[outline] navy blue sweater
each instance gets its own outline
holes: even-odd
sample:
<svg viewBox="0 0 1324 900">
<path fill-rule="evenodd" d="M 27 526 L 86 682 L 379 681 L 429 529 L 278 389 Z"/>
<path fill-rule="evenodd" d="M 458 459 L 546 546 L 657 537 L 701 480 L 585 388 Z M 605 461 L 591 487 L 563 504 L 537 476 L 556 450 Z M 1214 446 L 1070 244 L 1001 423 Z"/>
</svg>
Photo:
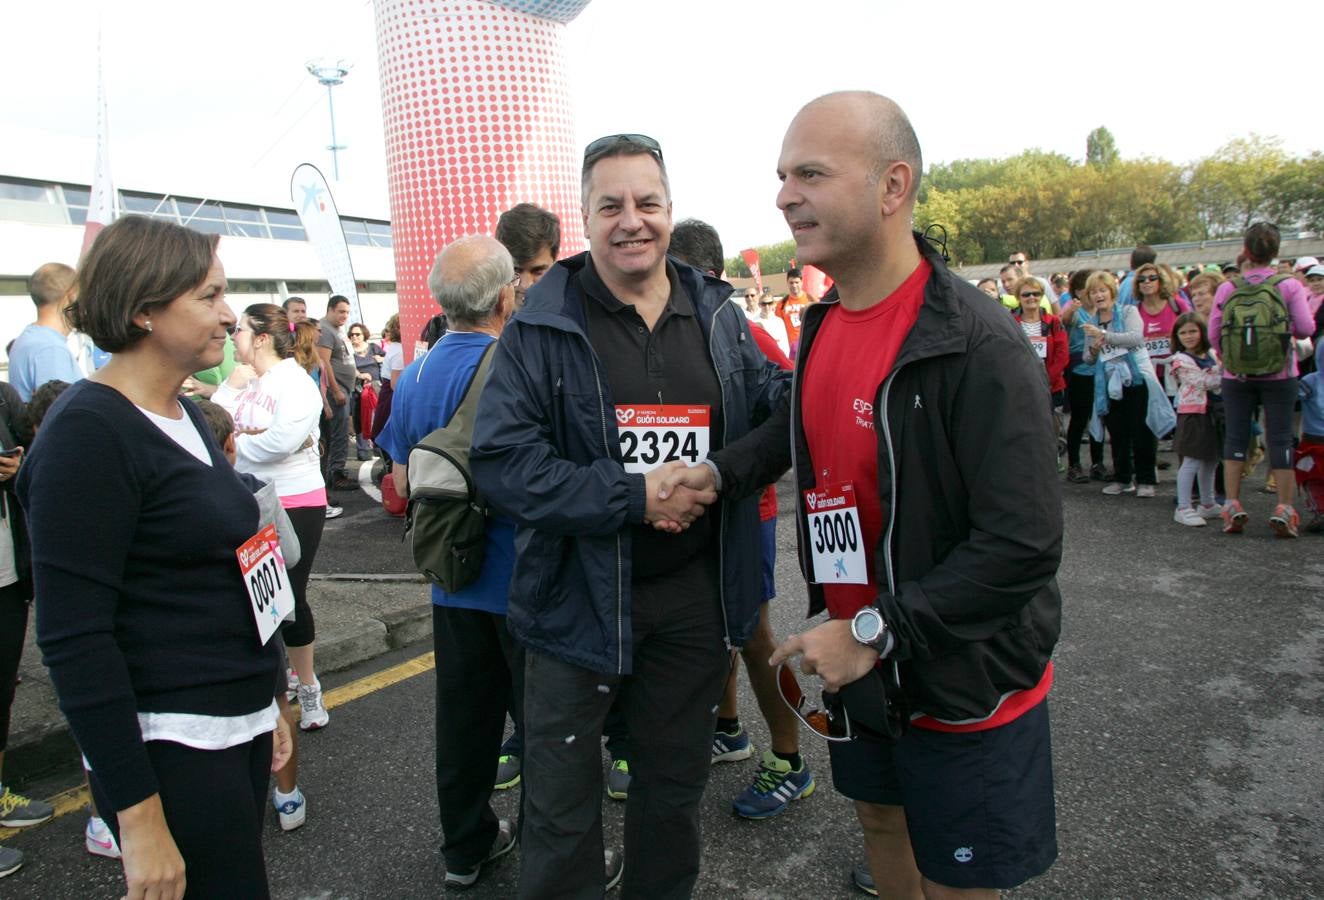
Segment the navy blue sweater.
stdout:
<svg viewBox="0 0 1324 900">
<path fill-rule="evenodd" d="M 210 450 L 213 466 L 206 466 L 172 440 L 116 390 L 84 380 L 67 390 L 50 410 L 18 478 L 18 493 L 29 515 L 37 605 L 37 639 L 70 728 L 117 811 L 133 805 L 158 791 L 137 723 L 137 711 L 231 716 L 251 714 L 270 705 L 278 655 L 274 641 L 262 648 L 234 551 L 258 529 L 258 504 L 220 452 L 194 403 L 182 404 Z"/>
</svg>

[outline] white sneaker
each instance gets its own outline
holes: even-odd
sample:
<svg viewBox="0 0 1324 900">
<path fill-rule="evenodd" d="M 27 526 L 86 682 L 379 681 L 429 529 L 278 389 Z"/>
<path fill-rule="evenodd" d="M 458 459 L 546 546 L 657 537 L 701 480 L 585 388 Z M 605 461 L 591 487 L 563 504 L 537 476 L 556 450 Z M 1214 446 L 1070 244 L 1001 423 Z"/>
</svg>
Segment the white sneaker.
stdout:
<svg viewBox="0 0 1324 900">
<path fill-rule="evenodd" d="M 299 683 L 299 679 L 297 673 L 292 667 L 287 667 L 287 701 L 294 702 L 297 697 Z"/>
<path fill-rule="evenodd" d="M 89 854 L 114 859 L 121 859 L 121 853 L 112 833 L 102 818 L 90 816 L 85 827 L 85 848 Z"/>
<path fill-rule="evenodd" d="M 344 511 L 342 506 L 328 505 L 325 510 L 325 519 L 329 520 L 337 518 L 343 515 Z"/>
<path fill-rule="evenodd" d="M 1206 525 L 1206 520 L 1195 509 L 1188 507 L 1175 509 L 1173 518 L 1175 522 L 1185 526 L 1198 527 L 1202 527 Z"/>
<path fill-rule="evenodd" d="M 329 721 L 329 715 L 323 703 L 322 689 L 319 682 L 311 685 L 301 683 L 298 688 L 298 698 L 301 710 L 301 717 L 299 726 L 302 731 L 316 730 L 325 727 Z"/>
<path fill-rule="evenodd" d="M 279 823 L 282 830 L 287 832 L 297 829 L 305 823 L 307 806 L 305 797 L 296 786 L 295 798 L 278 804 L 273 794 L 272 803 L 278 814 Z"/>
<path fill-rule="evenodd" d="M 1154 498 L 1156 494 L 1156 489 L 1155 485 L 1149 484 L 1142 484 L 1134 488 L 1137 498 Z"/>
<path fill-rule="evenodd" d="M 1222 512 L 1222 506 L 1216 503 L 1208 506 L 1201 505 L 1196 510 L 1197 514 L 1204 519 L 1216 519 L 1220 517 Z"/>
<path fill-rule="evenodd" d="M 1119 482 L 1112 482 L 1102 489 L 1102 494 L 1113 496 L 1136 491 L 1136 487 L 1134 482 L 1126 484 Z"/>
</svg>

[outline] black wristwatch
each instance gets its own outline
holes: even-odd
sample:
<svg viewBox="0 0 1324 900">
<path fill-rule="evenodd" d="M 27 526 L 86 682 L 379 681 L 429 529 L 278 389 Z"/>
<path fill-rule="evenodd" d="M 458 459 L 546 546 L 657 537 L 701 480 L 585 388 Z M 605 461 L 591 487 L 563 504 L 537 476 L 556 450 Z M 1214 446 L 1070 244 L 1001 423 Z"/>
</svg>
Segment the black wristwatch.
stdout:
<svg viewBox="0 0 1324 900">
<path fill-rule="evenodd" d="M 874 606 L 866 606 L 858 611 L 853 618 L 851 625 L 851 634 L 856 641 L 861 644 L 877 650 L 881 653 L 885 650 L 888 644 L 888 628 L 880 612 Z"/>
</svg>

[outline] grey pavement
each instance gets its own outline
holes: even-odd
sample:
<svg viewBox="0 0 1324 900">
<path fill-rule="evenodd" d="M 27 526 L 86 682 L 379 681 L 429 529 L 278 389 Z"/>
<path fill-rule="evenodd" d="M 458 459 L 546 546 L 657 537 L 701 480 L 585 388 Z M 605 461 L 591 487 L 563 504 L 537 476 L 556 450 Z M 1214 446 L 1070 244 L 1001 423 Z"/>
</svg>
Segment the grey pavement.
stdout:
<svg viewBox="0 0 1324 900">
<path fill-rule="evenodd" d="M 1051 697 L 1060 854 L 1052 870 L 1009 894 L 1019 898 L 1304 898 L 1324 896 L 1324 782 L 1319 761 L 1324 752 L 1324 537 L 1276 542 L 1265 525 L 1272 501 L 1258 492 L 1245 496 L 1253 528 L 1239 538 L 1173 524 L 1171 472 L 1154 500 L 1101 496 L 1098 484 L 1065 486 L 1064 619 Z M 328 729 L 303 739 L 301 785 L 311 799 L 308 825 L 283 835 L 269 819 L 266 846 L 274 896 L 286 900 L 436 896 L 443 893 L 433 769 L 434 680 L 429 672 L 336 708 Z M 818 791 L 772 821 L 748 822 L 732 816 L 729 803 L 754 774 L 754 761 L 716 766 L 703 802 L 705 857 L 696 897 L 851 897 L 848 868 L 864 854 L 850 805 L 832 790 L 825 745 L 806 735 L 803 751 L 818 780 Z M 71 815 L 4 840 L 29 854 L 26 868 L 0 882 L 0 897 L 118 897 L 123 888 L 117 865 L 82 854 L 79 816 Z M 325 634 L 344 622 L 378 623 L 378 648 L 390 644 L 391 595 L 421 597 L 421 585 L 318 581 L 314 601 Z M 398 552 L 399 521 L 384 524 L 365 498 L 349 498 L 345 518 L 328 523 L 327 562 L 352 575 L 356 555 Z M 779 636 L 805 627 L 803 589 L 795 566 L 793 527 L 785 514 L 779 525 L 778 597 L 771 610 Z M 512 896 L 518 872 L 518 851 L 495 866 L 469 894 L 476 898 Z M 329 688 L 431 649 L 424 639 L 324 679 Z M 743 676 L 740 706 L 757 747 L 767 747 L 767 732 Z M 76 772 L 66 770 L 31 782 L 33 793 L 45 797 L 76 782 Z M 608 845 L 620 839 L 622 806 L 602 798 Z M 516 791 L 494 797 L 499 815 L 515 815 Z M 31 663 L 19 697 L 42 679 Z M 783 514 L 790 511 L 791 493 L 784 482 L 779 492 Z"/>
</svg>

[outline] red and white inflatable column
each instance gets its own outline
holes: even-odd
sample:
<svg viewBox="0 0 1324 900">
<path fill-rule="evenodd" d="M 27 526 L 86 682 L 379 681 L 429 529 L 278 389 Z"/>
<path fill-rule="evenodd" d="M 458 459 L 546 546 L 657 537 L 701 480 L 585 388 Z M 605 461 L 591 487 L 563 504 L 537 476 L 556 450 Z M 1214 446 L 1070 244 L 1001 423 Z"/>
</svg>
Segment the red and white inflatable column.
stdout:
<svg viewBox="0 0 1324 900">
<path fill-rule="evenodd" d="M 398 300 L 405 355 L 410 360 L 423 325 L 438 311 L 425 282 L 438 250 L 457 238 L 476 233 L 492 234 L 500 212 L 520 202 L 533 202 L 554 212 L 561 220 L 563 256 L 585 249 L 579 198 L 579 156 L 565 71 L 564 28 L 590 0 L 376 0 L 375 9 Z"/>
</svg>

